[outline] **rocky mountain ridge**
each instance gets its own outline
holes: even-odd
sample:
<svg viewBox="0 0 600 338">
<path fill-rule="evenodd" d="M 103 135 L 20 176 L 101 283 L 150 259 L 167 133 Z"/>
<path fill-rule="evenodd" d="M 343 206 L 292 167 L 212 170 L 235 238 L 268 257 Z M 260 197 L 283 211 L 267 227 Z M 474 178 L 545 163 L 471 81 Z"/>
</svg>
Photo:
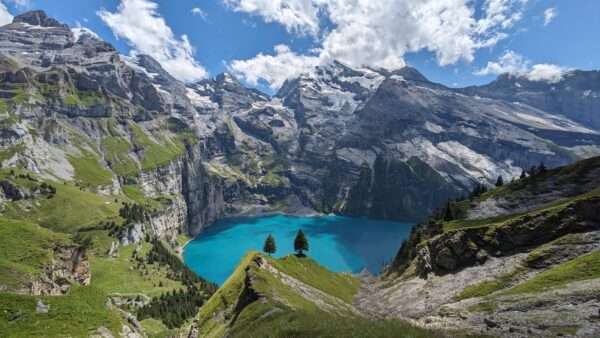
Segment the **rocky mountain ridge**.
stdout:
<svg viewBox="0 0 600 338">
<path fill-rule="evenodd" d="M 99 169 L 112 171 L 112 182 L 96 188 L 116 195 L 129 182 L 142 188 L 147 196 L 178 195 L 179 201 L 187 201 L 187 209 L 177 212 L 186 215 L 191 234 L 218 217 L 260 210 L 311 210 L 394 219 L 421 219 L 450 198 L 467 192 L 476 181 L 493 182 L 499 174 L 510 179 L 532 165 L 543 161 L 551 167 L 598 153 L 599 133 L 596 124 L 584 119 L 571 120 L 558 113 L 580 106 L 566 102 L 563 111 L 542 111 L 544 107 L 523 99 L 523 103 L 482 94 L 486 87 L 457 90 L 430 82 L 416 70 L 409 67 L 395 71 L 350 68 L 338 62 L 316 68 L 315 72 L 286 82 L 273 99 L 255 90 L 246 88 L 228 73 L 192 84 L 181 83 L 164 71 L 158 62 L 147 56 L 125 57 L 89 32 L 74 32 L 39 11 L 15 17 L 14 22 L 0 29 L 4 75 L 3 94 L 7 121 L 18 120 L 4 129 L 5 167 L 20 165 L 45 176 L 73 180 L 76 173 L 68 158 L 82 152 L 74 138 L 87 139 L 84 151 L 98 158 Z M 593 98 L 597 91 L 591 74 L 583 72 L 577 88 L 582 91 L 590 81 L 588 97 Z M 201 196 L 191 196 L 200 180 L 209 184 Z M 42 138 L 31 135 L 31 128 L 46 129 Z M 170 176 L 187 174 L 199 176 L 184 178 Z M 25 149 L 11 157 L 17 146 Z M 599 106 L 589 101 L 592 111 Z M 172 182 L 171 188 L 158 181 Z M 402 195 L 402 199 L 387 198 Z"/>
</svg>

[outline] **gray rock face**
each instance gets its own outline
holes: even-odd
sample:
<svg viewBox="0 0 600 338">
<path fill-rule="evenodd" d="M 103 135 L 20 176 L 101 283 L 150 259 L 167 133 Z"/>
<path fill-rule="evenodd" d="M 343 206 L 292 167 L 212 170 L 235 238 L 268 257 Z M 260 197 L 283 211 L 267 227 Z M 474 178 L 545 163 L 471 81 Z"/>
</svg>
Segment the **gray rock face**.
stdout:
<svg viewBox="0 0 600 338">
<path fill-rule="evenodd" d="M 495 81 L 485 86 L 465 88 L 462 92 L 514 102 L 521 102 L 553 114 L 560 114 L 582 124 L 596 129 L 600 128 L 600 75 L 600 71 L 583 71 L 577 70 L 566 73 L 562 80 L 556 83 L 550 83 L 543 81 L 531 81 L 526 78 L 508 75 L 502 75 Z"/>
<path fill-rule="evenodd" d="M 24 23 L 36 26 L 47 27 L 57 27 L 68 28 L 68 26 L 62 24 L 55 19 L 48 17 L 44 11 L 30 11 L 20 15 L 16 16 L 13 21 L 15 23 Z"/>
</svg>

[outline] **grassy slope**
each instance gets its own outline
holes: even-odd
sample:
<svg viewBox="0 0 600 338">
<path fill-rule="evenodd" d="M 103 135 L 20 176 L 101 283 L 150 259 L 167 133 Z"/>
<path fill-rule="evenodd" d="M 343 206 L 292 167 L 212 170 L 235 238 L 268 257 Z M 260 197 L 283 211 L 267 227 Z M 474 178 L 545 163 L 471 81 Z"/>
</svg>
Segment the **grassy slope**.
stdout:
<svg viewBox="0 0 600 338">
<path fill-rule="evenodd" d="M 348 303 L 352 303 L 353 297 L 358 291 L 360 285 L 360 281 L 353 277 L 347 274 L 333 274 L 310 258 L 299 258 L 293 255 L 279 259 L 270 261 L 279 270 L 297 279 L 301 280 L 307 284 L 327 293 L 343 300 Z"/>
<path fill-rule="evenodd" d="M 141 293 L 151 296 L 156 296 L 171 290 L 182 288 L 182 284 L 167 278 L 167 272 L 165 267 L 161 267 L 157 265 L 151 265 L 144 269 L 137 269 L 135 265 L 130 259 L 134 250 L 133 246 L 121 247 L 119 253 L 119 257 L 114 258 L 95 255 L 90 258 L 93 277 L 93 285 L 96 287 L 109 293 L 128 294 L 137 294 Z M 145 256 L 151 246 L 144 242 L 140 254 Z"/>
<path fill-rule="evenodd" d="M 596 251 L 586 255 L 581 256 L 567 262 L 557 265 L 510 289 L 502 293 L 504 294 L 516 294 L 541 292 L 560 287 L 572 282 L 594 279 L 600 278 L 600 251 Z"/>
<path fill-rule="evenodd" d="M 40 268 L 51 261 L 54 247 L 61 244 L 67 244 L 71 242 L 66 235 L 58 234 L 34 224 L 20 221 L 10 220 L 0 218 L 0 285 L 4 285 L 9 290 L 17 289 L 27 281 L 29 277 L 35 275 L 40 272 Z"/>
<path fill-rule="evenodd" d="M 75 171 L 75 180 L 81 182 L 82 184 L 94 187 L 110 185 L 112 182 L 112 173 L 100 165 L 100 159 L 95 155 L 89 152 L 84 152 L 81 157 L 69 156 L 69 160 Z"/>
<path fill-rule="evenodd" d="M 106 293 L 92 286 L 88 287 L 73 287 L 67 296 L 47 296 L 43 297 L 7 294 L 0 293 L 0 331 L 3 337 L 12 337 L 16 338 L 29 337 L 87 337 L 99 327 L 105 327 L 115 334 L 121 331 L 122 320 L 116 312 L 108 310 L 106 306 Z M 36 303 L 39 298 L 46 304 L 50 305 L 49 313 L 36 313 Z"/>
<path fill-rule="evenodd" d="M 134 123 L 130 123 L 129 127 L 133 137 L 133 144 L 137 147 L 143 149 L 142 170 L 148 170 L 156 168 L 166 164 L 172 161 L 182 154 L 184 150 L 183 145 L 172 141 L 163 137 L 155 143 L 140 126 Z"/>
<path fill-rule="evenodd" d="M 5 208 L 4 216 L 9 218 L 26 220 L 38 224 L 55 231 L 70 233 L 76 230 L 84 227 L 96 225 L 102 221 L 109 220 L 119 221 L 118 211 L 121 204 L 118 198 L 116 203 L 115 198 L 99 195 L 91 192 L 83 191 L 78 187 L 68 184 L 59 184 L 53 183 L 57 190 L 56 194 L 53 198 L 47 199 L 37 199 L 36 203 L 32 204 L 28 201 L 21 201 L 16 203 L 12 203 Z"/>
</svg>

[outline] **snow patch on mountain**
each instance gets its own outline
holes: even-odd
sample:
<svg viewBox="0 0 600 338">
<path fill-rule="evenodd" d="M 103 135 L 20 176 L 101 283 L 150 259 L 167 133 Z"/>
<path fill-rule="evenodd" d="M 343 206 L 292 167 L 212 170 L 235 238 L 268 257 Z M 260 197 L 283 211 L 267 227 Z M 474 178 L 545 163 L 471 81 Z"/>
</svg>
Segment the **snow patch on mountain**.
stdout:
<svg viewBox="0 0 600 338">
<path fill-rule="evenodd" d="M 192 104 L 196 107 L 203 108 L 216 109 L 218 108 L 218 104 L 212 101 L 210 97 L 211 96 L 204 96 L 197 93 L 197 92 L 190 88 L 186 88 L 186 95 Z"/>
</svg>

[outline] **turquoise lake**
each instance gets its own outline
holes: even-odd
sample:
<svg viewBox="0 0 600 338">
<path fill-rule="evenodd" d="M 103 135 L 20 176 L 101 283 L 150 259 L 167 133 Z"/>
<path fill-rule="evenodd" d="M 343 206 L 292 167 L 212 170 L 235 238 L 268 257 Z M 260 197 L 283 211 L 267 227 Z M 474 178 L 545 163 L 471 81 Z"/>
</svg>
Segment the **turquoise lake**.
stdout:
<svg viewBox="0 0 600 338">
<path fill-rule="evenodd" d="M 293 241 L 298 230 L 304 231 L 309 242 L 310 250 L 306 253 L 322 265 L 335 272 L 348 272 L 357 273 L 366 268 L 373 273 L 379 273 L 382 269 L 383 265 L 390 262 L 400 247 L 402 240 L 408 237 L 413 224 L 336 216 L 301 217 L 282 215 L 234 218 L 217 221 L 186 246 L 183 254 L 185 263 L 195 272 L 204 278 L 220 285 L 229 277 L 245 254 L 252 250 L 260 251 L 268 234 L 272 234 L 275 238 L 277 249 L 276 257 L 282 257 L 293 253 Z"/>
</svg>

